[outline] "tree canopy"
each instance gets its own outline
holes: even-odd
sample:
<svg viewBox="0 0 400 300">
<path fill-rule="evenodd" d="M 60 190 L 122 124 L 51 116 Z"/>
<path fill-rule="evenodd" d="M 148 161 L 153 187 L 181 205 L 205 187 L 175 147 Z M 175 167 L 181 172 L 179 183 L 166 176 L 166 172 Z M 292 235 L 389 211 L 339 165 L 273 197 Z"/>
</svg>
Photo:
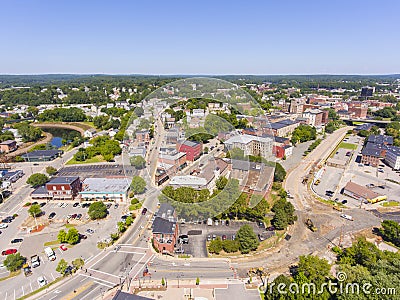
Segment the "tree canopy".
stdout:
<svg viewBox="0 0 400 300">
<path fill-rule="evenodd" d="M 241 227 L 240 228 L 237 233 L 237 240 L 239 241 L 241 253 L 245 254 L 250 252 L 256 250 L 259 244 L 259 241 L 257 236 L 254 232 L 252 227 L 250 225 L 246 224 Z"/>
<path fill-rule="evenodd" d="M 142 177 L 138 176 L 134 176 L 131 183 L 130 187 L 132 191 L 136 194 L 140 194 L 144 193 L 146 186 L 146 182 Z"/>
<path fill-rule="evenodd" d="M 19 253 L 14 253 L 16 254 L 12 254 L 8 255 L 4 261 L 4 266 L 6 266 L 7 270 L 11 272 L 14 272 L 20 269 L 26 261 L 26 258 L 24 257 Z"/>
<path fill-rule="evenodd" d="M 45 174 L 39 173 L 34 173 L 36 174 L 32 174 L 27 180 L 27 183 L 31 185 L 33 187 L 37 187 L 45 184 L 49 179 Z"/>
<path fill-rule="evenodd" d="M 108 212 L 106 205 L 102 202 L 100 201 L 96 201 L 98 202 L 91 203 L 89 207 L 88 213 L 89 217 L 93 220 L 105 218 L 107 216 Z"/>
</svg>

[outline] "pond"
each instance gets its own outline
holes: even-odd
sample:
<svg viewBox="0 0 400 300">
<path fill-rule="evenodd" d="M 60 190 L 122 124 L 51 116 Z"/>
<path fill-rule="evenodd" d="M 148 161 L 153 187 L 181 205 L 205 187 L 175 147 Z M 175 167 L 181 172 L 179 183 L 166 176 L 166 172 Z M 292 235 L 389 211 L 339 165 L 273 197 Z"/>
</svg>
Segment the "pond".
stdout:
<svg viewBox="0 0 400 300">
<path fill-rule="evenodd" d="M 67 141 L 71 141 L 76 137 L 81 137 L 81 136 L 80 132 L 71 129 L 57 128 L 47 127 L 43 127 L 42 130 L 49 133 L 53 135 L 53 137 L 50 143 L 54 147 L 58 149 L 64 145 L 63 142 Z"/>
</svg>

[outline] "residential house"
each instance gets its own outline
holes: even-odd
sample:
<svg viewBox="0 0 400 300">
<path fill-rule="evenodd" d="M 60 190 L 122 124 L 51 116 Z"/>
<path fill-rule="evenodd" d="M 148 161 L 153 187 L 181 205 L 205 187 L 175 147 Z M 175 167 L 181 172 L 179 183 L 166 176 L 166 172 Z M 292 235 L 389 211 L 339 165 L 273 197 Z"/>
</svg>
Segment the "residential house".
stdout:
<svg viewBox="0 0 400 300">
<path fill-rule="evenodd" d="M 16 141 L 12 140 L 7 140 L 0 143 L 0 152 L 3 153 L 8 153 L 16 150 L 17 149 L 17 145 Z"/>
</svg>

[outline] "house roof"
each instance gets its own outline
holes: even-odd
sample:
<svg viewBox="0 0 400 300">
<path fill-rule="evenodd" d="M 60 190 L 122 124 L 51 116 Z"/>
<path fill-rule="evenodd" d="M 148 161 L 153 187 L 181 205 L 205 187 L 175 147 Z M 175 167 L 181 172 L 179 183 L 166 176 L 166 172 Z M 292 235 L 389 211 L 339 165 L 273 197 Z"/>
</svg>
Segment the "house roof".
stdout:
<svg viewBox="0 0 400 300">
<path fill-rule="evenodd" d="M 69 184 L 75 182 L 75 181 L 80 179 L 79 178 L 78 176 L 69 177 L 59 176 L 61 177 L 56 177 L 54 178 L 46 184 Z"/>
<path fill-rule="evenodd" d="M 59 150 L 37 150 L 35 151 L 23 154 L 22 157 L 25 158 L 42 157 L 53 157 L 59 155 L 63 153 L 63 151 Z"/>
<path fill-rule="evenodd" d="M 41 186 L 39 187 L 32 192 L 31 195 L 47 195 L 48 193 L 47 189 L 43 186 Z"/>
<path fill-rule="evenodd" d="M 173 234 L 175 233 L 175 229 L 176 223 L 163 218 L 157 216 L 154 220 L 153 223 L 152 228 L 153 226 L 153 233 L 169 234 Z"/>
<path fill-rule="evenodd" d="M 393 143 L 393 138 L 392 136 L 382 135 L 371 135 L 368 137 L 368 141 L 369 143 L 382 144 L 387 144 L 392 145 Z"/>
<path fill-rule="evenodd" d="M 90 193 L 114 193 L 121 194 L 125 193 L 129 189 L 130 183 L 126 178 L 86 178 L 83 183 L 81 194 Z"/>
<path fill-rule="evenodd" d="M 7 140 L 0 143 L 2 145 L 10 145 L 16 143 L 16 141 L 12 140 Z"/>
<path fill-rule="evenodd" d="M 112 299 L 113 300 L 151 300 L 151 298 L 149 298 L 141 296 L 134 294 L 127 293 L 120 290 L 119 289 Z"/>
<path fill-rule="evenodd" d="M 373 199 L 378 197 L 382 195 L 367 188 L 363 186 L 357 184 L 351 181 L 349 181 L 344 188 L 344 190 L 346 190 L 361 197 L 363 197 L 366 199 Z"/>
</svg>

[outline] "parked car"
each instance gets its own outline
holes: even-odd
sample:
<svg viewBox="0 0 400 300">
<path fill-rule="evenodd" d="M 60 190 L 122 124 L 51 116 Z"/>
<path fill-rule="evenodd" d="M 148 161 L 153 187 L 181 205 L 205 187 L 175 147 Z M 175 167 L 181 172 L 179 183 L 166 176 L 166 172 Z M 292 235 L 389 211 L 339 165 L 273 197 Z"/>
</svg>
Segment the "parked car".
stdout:
<svg viewBox="0 0 400 300">
<path fill-rule="evenodd" d="M 73 204 L 73 207 L 77 207 L 79 204 L 80 203 L 76 202 Z"/>
<path fill-rule="evenodd" d="M 9 226 L 5 223 L 0 223 L 0 229 L 4 229 L 8 227 Z"/>
<path fill-rule="evenodd" d="M 5 255 L 15 254 L 17 251 L 17 249 L 6 249 L 8 250 L 3 250 L 2 253 L 3 257 Z"/>
<path fill-rule="evenodd" d="M 82 216 L 82 214 L 79 213 L 79 215 L 78 213 L 75 219 L 77 220 L 80 220 Z"/>
<path fill-rule="evenodd" d="M 341 217 L 348 220 L 353 221 L 353 217 L 349 215 L 343 214 L 341 214 L 340 217 Z"/>
<path fill-rule="evenodd" d="M 94 230 L 93 230 L 89 228 L 89 229 L 86 230 L 87 233 L 92 234 L 94 233 Z"/>
<path fill-rule="evenodd" d="M 24 240 L 21 238 L 16 238 L 12 240 L 11 241 L 12 244 L 19 243 L 20 243 Z"/>
<path fill-rule="evenodd" d="M 142 215 L 146 215 L 147 211 L 147 208 L 143 208 L 142 213 Z"/>
<path fill-rule="evenodd" d="M 207 241 L 211 241 L 212 238 L 211 235 L 207 235 Z"/>
<path fill-rule="evenodd" d="M 182 243 L 187 244 L 189 243 L 189 236 L 187 235 L 180 235 L 179 238 L 182 242 Z"/>
<path fill-rule="evenodd" d="M 45 277 L 43 276 L 39 276 L 41 277 L 38 277 L 37 281 L 40 287 L 42 287 L 46 285 L 47 283 L 47 281 Z"/>
<path fill-rule="evenodd" d="M 120 251 L 121 246 L 119 245 L 117 245 L 113 250 L 114 253 L 118 252 L 119 249 Z"/>
<path fill-rule="evenodd" d="M 184 254 L 184 249 L 183 248 L 181 249 L 176 249 L 175 252 L 177 254 Z"/>
<path fill-rule="evenodd" d="M 54 212 L 50 213 L 50 215 L 48 217 L 49 220 L 53 219 L 56 215 L 56 214 L 57 213 Z"/>
<path fill-rule="evenodd" d="M 214 233 L 212 236 L 212 240 L 215 240 L 217 237 Z"/>
<path fill-rule="evenodd" d="M 347 200 L 345 198 L 343 201 L 342 199 L 342 204 L 346 204 L 347 202 Z"/>
<path fill-rule="evenodd" d="M 226 240 L 227 238 L 227 236 L 226 235 L 222 235 L 222 240 Z"/>
<path fill-rule="evenodd" d="M 68 248 L 63 244 L 61 245 L 60 246 L 59 248 L 63 251 L 66 251 Z"/>
<path fill-rule="evenodd" d="M 82 239 L 87 239 L 87 236 L 83 234 L 80 234 L 79 232 L 79 238 Z"/>
<path fill-rule="evenodd" d="M 106 206 L 107 209 L 110 209 L 112 205 L 111 203 L 107 203 Z"/>
<path fill-rule="evenodd" d="M 237 239 L 236 238 L 236 235 L 232 235 L 231 238 L 233 240 Z"/>
<path fill-rule="evenodd" d="M 120 206 L 117 204 L 116 204 L 114 205 L 114 209 L 116 209 Z"/>
<path fill-rule="evenodd" d="M 42 202 L 38 205 L 40 205 L 40 207 L 44 207 L 46 204 L 46 202 Z"/>
</svg>

